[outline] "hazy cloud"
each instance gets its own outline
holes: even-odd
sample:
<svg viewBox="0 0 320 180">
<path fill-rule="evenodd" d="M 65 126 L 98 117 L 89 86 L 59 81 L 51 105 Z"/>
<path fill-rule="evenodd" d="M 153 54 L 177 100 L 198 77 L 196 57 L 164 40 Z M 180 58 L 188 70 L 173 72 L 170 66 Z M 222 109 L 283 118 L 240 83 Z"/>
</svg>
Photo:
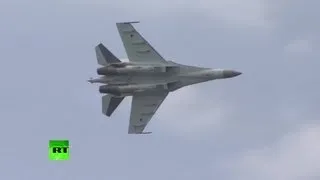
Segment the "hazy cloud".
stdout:
<svg viewBox="0 0 320 180">
<path fill-rule="evenodd" d="M 223 21 L 228 24 L 234 25 L 238 25 L 252 27 L 268 27 L 271 25 L 268 19 L 268 10 L 267 1 L 263 0 L 217 0 L 201 0 L 197 1 L 187 0 L 176 0 L 168 1 L 170 0 L 154 1 L 142 0 L 132 1 L 128 0 L 120 1 L 109 1 L 95 0 L 89 3 L 93 3 L 97 5 L 105 5 L 116 9 L 120 11 L 126 11 L 130 13 L 146 14 L 151 17 L 154 16 L 165 16 L 169 15 L 180 16 L 186 13 L 193 13 L 205 15 L 218 20 Z M 77 1 L 71 0 L 67 0 L 66 3 L 76 3 L 74 4 L 83 3 L 85 4 L 89 2 L 84 0 Z"/>
<path fill-rule="evenodd" d="M 293 40 L 286 45 L 285 47 L 285 51 L 288 53 L 311 53 L 312 51 L 312 41 L 311 41 L 307 39 L 295 39 L 297 40 Z"/>
<path fill-rule="evenodd" d="M 223 123 L 226 114 L 224 106 L 222 102 L 217 101 L 217 98 L 205 98 L 205 96 L 198 96 L 202 93 L 198 91 L 197 92 L 197 88 L 187 87 L 172 93 L 164 103 L 165 104 L 160 110 L 156 118 L 160 121 L 156 124 L 165 129 L 168 133 L 172 133 L 179 136 L 193 139 L 194 138 L 202 138 L 210 132 L 217 131 L 220 127 L 221 123 Z"/>
<path fill-rule="evenodd" d="M 304 125 L 296 130 L 298 131 L 289 132 L 273 144 L 266 145 L 258 149 L 250 150 L 243 153 L 226 163 L 228 170 L 231 172 L 234 179 L 253 179 L 257 178 L 265 180 L 269 179 L 282 180 L 299 180 L 316 178 L 320 178 L 320 147 L 318 140 L 320 137 L 320 124 L 310 124 L 308 125 Z"/>
</svg>

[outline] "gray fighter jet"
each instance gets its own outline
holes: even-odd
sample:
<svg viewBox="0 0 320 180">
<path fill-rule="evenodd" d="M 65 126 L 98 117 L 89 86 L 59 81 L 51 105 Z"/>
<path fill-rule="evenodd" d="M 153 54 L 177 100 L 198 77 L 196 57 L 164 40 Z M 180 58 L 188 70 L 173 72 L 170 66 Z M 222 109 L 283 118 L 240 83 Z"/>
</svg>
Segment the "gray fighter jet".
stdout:
<svg viewBox="0 0 320 180">
<path fill-rule="evenodd" d="M 99 93 L 106 94 L 102 98 L 102 111 L 106 116 L 110 117 L 115 110 L 126 96 L 132 96 L 131 112 L 128 133 L 131 134 L 147 134 L 152 132 L 143 132 L 146 126 L 169 93 L 185 86 L 204 82 L 212 80 L 230 78 L 240 75 L 242 73 L 234 70 L 214 69 L 183 65 L 165 59 L 140 35 L 131 24 L 139 22 L 124 22 L 116 24 L 126 52 L 130 62 L 122 62 L 115 56 L 102 44 L 97 45 L 95 48 L 98 64 L 102 66 L 97 69 L 97 74 L 102 76 L 100 78 L 87 80 L 91 83 L 99 83 L 104 84 L 99 87 Z"/>
</svg>

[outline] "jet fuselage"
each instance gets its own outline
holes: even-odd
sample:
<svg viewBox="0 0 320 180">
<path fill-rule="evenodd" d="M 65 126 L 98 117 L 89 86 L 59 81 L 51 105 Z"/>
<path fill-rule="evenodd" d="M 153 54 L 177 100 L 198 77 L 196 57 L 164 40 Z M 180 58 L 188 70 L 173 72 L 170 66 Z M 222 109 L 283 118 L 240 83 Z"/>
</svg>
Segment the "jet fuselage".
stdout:
<svg viewBox="0 0 320 180">
<path fill-rule="evenodd" d="M 234 77 L 239 75 L 242 73 L 232 70 L 216 69 L 204 68 L 179 64 L 169 61 L 167 65 L 147 64 L 138 64 L 128 63 L 110 64 L 109 66 L 103 67 L 97 69 L 97 74 L 103 76 L 96 79 L 87 80 L 92 83 L 97 83 L 108 84 L 99 87 L 100 93 L 105 93 L 112 94 L 115 96 L 132 96 L 134 93 L 146 91 L 155 90 L 160 87 L 171 92 L 176 90 L 182 87 L 190 85 L 208 81 L 218 79 L 222 79 Z"/>
</svg>

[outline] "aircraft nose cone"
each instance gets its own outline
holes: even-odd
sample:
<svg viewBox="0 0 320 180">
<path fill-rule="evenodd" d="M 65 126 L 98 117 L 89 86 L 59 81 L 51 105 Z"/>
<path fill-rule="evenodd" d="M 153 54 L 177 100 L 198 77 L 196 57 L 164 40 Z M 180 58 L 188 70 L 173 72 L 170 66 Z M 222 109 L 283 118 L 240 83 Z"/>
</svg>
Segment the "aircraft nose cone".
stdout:
<svg viewBox="0 0 320 180">
<path fill-rule="evenodd" d="M 229 78 L 241 75 L 242 73 L 237 71 L 231 70 L 223 70 L 223 74 L 224 78 Z"/>
</svg>

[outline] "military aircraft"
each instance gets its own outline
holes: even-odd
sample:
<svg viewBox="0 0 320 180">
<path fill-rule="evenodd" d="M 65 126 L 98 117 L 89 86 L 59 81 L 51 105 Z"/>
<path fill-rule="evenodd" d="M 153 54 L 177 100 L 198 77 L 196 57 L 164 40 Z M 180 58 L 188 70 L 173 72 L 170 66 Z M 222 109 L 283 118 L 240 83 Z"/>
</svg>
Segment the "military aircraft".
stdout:
<svg viewBox="0 0 320 180">
<path fill-rule="evenodd" d="M 97 74 L 102 76 L 93 80 L 92 78 L 87 82 L 94 83 L 99 83 L 104 84 L 99 87 L 99 93 L 106 94 L 102 98 L 102 111 L 106 116 L 110 117 L 115 110 L 126 96 L 132 96 L 131 110 L 128 134 L 148 134 L 152 132 L 144 132 L 145 128 L 162 103 L 169 93 L 185 86 L 204 82 L 212 80 L 230 78 L 240 75 L 242 73 L 234 70 L 214 69 L 191 66 L 180 64 L 164 59 L 139 33 L 131 24 L 140 22 L 135 22 L 126 22 L 116 23 L 117 28 L 123 43 L 129 62 L 125 62 L 121 61 L 114 55 L 101 43 L 95 47 L 97 61 L 100 66 L 97 70 Z"/>
</svg>

